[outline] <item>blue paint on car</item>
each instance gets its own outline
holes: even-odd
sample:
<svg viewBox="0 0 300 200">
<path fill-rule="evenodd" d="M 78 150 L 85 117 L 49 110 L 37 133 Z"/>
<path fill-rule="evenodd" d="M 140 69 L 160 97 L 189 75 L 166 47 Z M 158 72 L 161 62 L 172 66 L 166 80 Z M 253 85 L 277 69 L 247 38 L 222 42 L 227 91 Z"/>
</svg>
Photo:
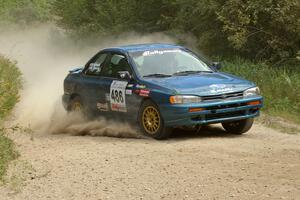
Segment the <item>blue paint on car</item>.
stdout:
<svg viewBox="0 0 300 200">
<path fill-rule="evenodd" d="M 63 104 L 69 111 L 73 98 L 80 98 L 80 100 L 85 107 L 85 112 L 94 116 L 116 116 L 131 121 L 137 121 L 139 114 L 141 105 L 145 99 L 149 99 L 156 104 L 160 111 L 165 126 L 169 127 L 198 125 L 216 123 L 221 123 L 257 117 L 260 109 L 263 105 L 263 99 L 260 95 L 254 83 L 236 76 L 218 71 L 213 67 L 211 63 L 199 57 L 187 48 L 178 45 L 162 44 L 138 44 L 104 49 L 98 53 L 83 67 L 71 70 L 64 82 L 64 87 Z M 127 81 L 128 85 L 124 88 L 126 100 L 126 112 L 113 111 L 113 107 L 124 106 L 120 104 L 112 105 L 113 97 L 111 94 L 111 86 L 113 81 Z M 186 97 L 186 101 L 198 99 L 198 102 L 186 103 L 170 102 L 172 97 L 181 99 Z M 194 70 L 201 65 L 203 65 L 200 71 Z M 186 63 L 192 66 L 179 66 Z M 170 60 L 173 56 L 175 61 Z M 119 62 L 124 62 L 122 66 Z M 198 107 L 202 110 L 197 111 Z M 168 55 L 170 59 L 166 59 Z"/>
</svg>

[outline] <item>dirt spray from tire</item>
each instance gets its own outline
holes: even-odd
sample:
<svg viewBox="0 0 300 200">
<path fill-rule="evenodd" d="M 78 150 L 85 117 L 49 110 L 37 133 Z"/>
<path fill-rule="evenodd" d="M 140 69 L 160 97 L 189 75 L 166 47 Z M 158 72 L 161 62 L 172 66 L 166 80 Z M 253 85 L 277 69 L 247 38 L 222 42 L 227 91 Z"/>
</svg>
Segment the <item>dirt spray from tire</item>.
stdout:
<svg viewBox="0 0 300 200">
<path fill-rule="evenodd" d="M 35 132 L 46 133 L 65 133 L 79 135 L 99 135 L 119 137 L 140 137 L 140 134 L 128 124 L 122 124 L 113 121 L 109 121 L 102 119 L 87 122 L 81 117 L 67 113 L 62 106 L 61 99 L 63 92 L 63 81 L 69 70 L 75 67 L 83 66 L 88 59 L 100 50 L 106 47 L 131 44 L 157 42 L 172 43 L 172 39 L 162 34 L 155 34 L 143 36 L 133 33 L 129 33 L 118 36 L 112 36 L 108 38 L 96 39 L 94 43 L 90 45 L 74 41 L 64 34 L 65 33 L 54 25 L 42 25 L 35 27 L 23 29 L 18 27 L 0 27 L 0 53 L 12 60 L 16 61 L 18 66 L 22 70 L 24 80 L 23 89 L 20 95 L 20 101 L 17 105 L 14 111 L 11 123 L 32 128 Z"/>
</svg>

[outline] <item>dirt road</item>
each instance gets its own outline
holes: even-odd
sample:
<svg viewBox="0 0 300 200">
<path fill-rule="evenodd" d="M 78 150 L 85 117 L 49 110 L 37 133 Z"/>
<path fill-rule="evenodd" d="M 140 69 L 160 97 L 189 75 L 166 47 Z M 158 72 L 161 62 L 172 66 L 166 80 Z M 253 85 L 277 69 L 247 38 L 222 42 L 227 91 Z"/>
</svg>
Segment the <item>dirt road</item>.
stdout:
<svg viewBox="0 0 300 200">
<path fill-rule="evenodd" d="M 177 131 L 173 137 L 166 141 L 157 141 L 150 139 L 127 139 L 102 137 L 39 134 L 35 133 L 32 138 L 27 134 L 15 134 L 13 137 L 21 154 L 18 165 L 11 167 L 10 174 L 12 183 L 0 188 L 0 200 L 11 199 L 29 200 L 38 199 L 300 199 L 300 135 L 293 135 L 283 134 L 260 125 L 256 125 L 248 134 L 239 137 L 228 135 L 218 126 L 207 128 L 199 134 Z M 16 181 L 14 176 L 23 176 L 22 180 Z M 20 191 L 15 191 L 18 186 Z"/>
</svg>

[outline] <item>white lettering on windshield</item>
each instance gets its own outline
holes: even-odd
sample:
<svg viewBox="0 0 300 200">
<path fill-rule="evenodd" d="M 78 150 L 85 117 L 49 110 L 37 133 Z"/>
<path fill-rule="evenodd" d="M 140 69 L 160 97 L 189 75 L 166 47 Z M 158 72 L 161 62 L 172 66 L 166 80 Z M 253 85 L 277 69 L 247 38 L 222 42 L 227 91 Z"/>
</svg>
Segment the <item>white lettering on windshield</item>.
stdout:
<svg viewBox="0 0 300 200">
<path fill-rule="evenodd" d="M 170 50 L 159 50 L 149 51 L 145 51 L 143 54 L 143 56 L 148 56 L 157 55 L 157 54 L 161 55 L 165 53 L 182 52 L 181 51 L 180 49 L 174 49 Z"/>
</svg>

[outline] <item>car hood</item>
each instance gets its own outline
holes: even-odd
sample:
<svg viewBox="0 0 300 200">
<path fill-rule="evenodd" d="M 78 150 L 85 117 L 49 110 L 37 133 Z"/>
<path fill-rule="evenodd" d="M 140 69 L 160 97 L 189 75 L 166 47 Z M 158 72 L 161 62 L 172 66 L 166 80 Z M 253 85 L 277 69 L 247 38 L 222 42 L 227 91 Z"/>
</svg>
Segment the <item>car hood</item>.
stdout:
<svg viewBox="0 0 300 200">
<path fill-rule="evenodd" d="M 158 86 L 167 88 L 173 90 L 178 94 L 190 94 L 204 96 L 223 94 L 227 93 L 243 91 L 251 87 L 253 87 L 256 85 L 251 82 L 229 74 L 216 72 L 217 73 L 204 73 L 185 76 L 175 76 L 164 78 L 146 78 L 145 81 L 151 84 L 157 85 Z"/>
</svg>

